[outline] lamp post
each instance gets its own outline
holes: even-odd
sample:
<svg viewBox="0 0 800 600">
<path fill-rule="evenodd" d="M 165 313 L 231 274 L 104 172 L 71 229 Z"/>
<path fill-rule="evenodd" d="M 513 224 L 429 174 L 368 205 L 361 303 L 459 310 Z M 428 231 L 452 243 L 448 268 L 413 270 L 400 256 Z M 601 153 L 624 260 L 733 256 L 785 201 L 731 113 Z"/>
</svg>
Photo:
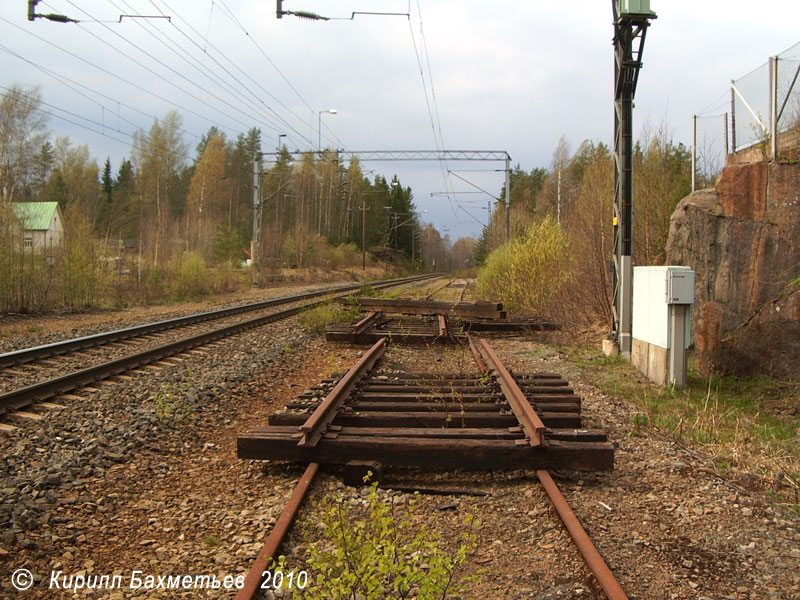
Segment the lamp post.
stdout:
<svg viewBox="0 0 800 600">
<path fill-rule="evenodd" d="M 322 114 L 326 113 L 331 114 L 337 114 L 337 109 L 333 108 L 318 112 L 318 152 L 321 153 L 321 118 Z"/>
</svg>

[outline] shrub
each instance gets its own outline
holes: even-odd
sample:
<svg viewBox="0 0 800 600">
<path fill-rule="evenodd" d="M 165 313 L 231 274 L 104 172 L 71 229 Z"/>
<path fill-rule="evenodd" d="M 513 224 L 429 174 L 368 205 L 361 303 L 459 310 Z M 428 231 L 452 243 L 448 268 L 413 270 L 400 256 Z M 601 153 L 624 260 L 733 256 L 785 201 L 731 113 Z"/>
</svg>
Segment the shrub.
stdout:
<svg viewBox="0 0 800 600">
<path fill-rule="evenodd" d="M 572 281 L 574 265 L 567 236 L 553 218 L 549 215 L 541 221 L 530 226 L 521 237 L 513 239 L 511 243 L 502 246 L 490 254 L 478 277 L 478 293 L 484 297 L 503 301 L 511 308 L 516 308 L 555 318 L 562 314 L 564 294 L 568 285 Z"/>
<path fill-rule="evenodd" d="M 75 209 L 67 212 L 67 226 L 64 246 L 61 249 L 63 258 L 60 267 L 61 288 L 65 305 L 71 310 L 85 309 L 98 304 L 103 295 L 105 285 L 104 264 L 98 255 L 91 239 L 91 227 L 87 219 Z"/>
<path fill-rule="evenodd" d="M 478 576 L 459 576 L 458 572 L 477 545 L 474 513 L 465 518 L 460 546 L 451 555 L 442 547 L 440 537 L 415 517 L 415 499 L 402 509 L 380 498 L 376 484 L 372 484 L 366 499 L 365 514 L 356 514 L 356 510 L 342 499 L 324 504 L 321 518 L 303 524 L 303 529 L 317 542 L 310 546 L 306 563 L 313 579 L 306 588 L 295 592 L 298 597 L 309 600 L 342 600 L 356 598 L 376 600 L 415 598 L 419 600 L 443 600 L 461 596 L 469 584 L 478 582 Z"/>
<path fill-rule="evenodd" d="M 170 275 L 169 288 L 172 298 L 180 300 L 198 297 L 208 292 L 209 286 L 209 276 L 205 261 L 199 252 L 189 251 L 182 253 L 170 261 L 168 269 Z"/>
<path fill-rule="evenodd" d="M 324 332 L 330 324 L 341 322 L 349 322 L 360 314 L 356 311 L 346 307 L 328 303 L 319 306 L 301 313 L 297 319 L 302 328 L 313 333 L 320 334 Z"/>
</svg>

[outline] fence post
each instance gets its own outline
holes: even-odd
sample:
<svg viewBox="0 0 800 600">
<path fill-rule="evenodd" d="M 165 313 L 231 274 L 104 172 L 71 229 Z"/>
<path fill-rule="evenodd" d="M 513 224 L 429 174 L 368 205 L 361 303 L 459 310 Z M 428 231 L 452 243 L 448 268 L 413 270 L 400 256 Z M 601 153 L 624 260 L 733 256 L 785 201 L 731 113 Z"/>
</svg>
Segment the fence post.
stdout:
<svg viewBox="0 0 800 600">
<path fill-rule="evenodd" d="M 735 127 L 736 123 L 735 118 L 735 101 L 734 80 L 731 80 L 731 143 L 731 153 L 735 155 L 736 149 L 736 131 Z"/>
<path fill-rule="evenodd" d="M 770 93 L 770 160 L 777 160 L 778 149 L 777 130 L 777 72 L 778 56 L 772 56 L 769 61 L 770 67 L 769 75 Z"/>
<path fill-rule="evenodd" d="M 726 167 L 727 165 L 727 156 L 730 152 L 729 151 L 729 147 L 728 124 L 728 114 L 726 111 L 723 116 L 724 143 L 726 158 Z"/>
<path fill-rule="evenodd" d="M 697 116 L 693 114 L 692 119 L 692 139 L 691 162 L 691 190 L 692 192 L 696 191 L 696 146 L 697 124 Z"/>
</svg>

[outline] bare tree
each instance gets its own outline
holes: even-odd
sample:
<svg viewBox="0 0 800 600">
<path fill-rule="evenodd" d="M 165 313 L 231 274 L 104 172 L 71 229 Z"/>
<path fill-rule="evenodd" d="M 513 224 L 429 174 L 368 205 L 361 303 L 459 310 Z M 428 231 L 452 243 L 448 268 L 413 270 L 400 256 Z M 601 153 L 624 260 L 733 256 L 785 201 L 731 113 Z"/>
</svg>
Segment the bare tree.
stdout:
<svg viewBox="0 0 800 600">
<path fill-rule="evenodd" d="M 46 127 L 47 119 L 46 114 L 40 110 L 41 98 L 38 88 L 23 89 L 15 84 L 8 92 L 0 96 L 0 201 L 12 202 L 18 186 L 25 185 L 28 181 L 37 154 L 47 140 L 48 134 Z"/>
</svg>

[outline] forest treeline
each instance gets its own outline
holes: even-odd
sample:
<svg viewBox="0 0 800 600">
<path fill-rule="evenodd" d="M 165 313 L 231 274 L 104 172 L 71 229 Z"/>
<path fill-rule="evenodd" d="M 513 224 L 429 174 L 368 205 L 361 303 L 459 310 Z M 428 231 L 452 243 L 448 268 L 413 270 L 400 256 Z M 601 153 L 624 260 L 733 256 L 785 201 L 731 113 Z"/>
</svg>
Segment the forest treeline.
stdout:
<svg viewBox="0 0 800 600">
<path fill-rule="evenodd" d="M 567 329 L 574 331 L 594 324 L 611 322 L 614 174 L 613 151 L 600 142 L 584 141 L 573 154 L 563 137 L 554 152 L 549 169 L 537 168 L 527 172 L 518 166 L 511 173 L 511 209 L 512 240 L 506 244 L 504 205 L 497 203 L 488 224 L 477 243 L 476 254 L 483 266 L 479 276 L 479 290 L 482 295 L 493 300 L 502 299 L 512 307 L 554 319 Z M 678 202 L 691 190 L 691 153 L 682 143 L 674 143 L 665 127 L 644 135 L 634 146 L 633 265 L 663 265 L 670 218 Z"/>
<path fill-rule="evenodd" d="M 612 151 L 603 144 L 585 140 L 573 154 L 564 138 L 559 142 L 549 166 L 526 171 L 518 165 L 510 173 L 511 241 L 507 240 L 504 202 L 497 202 L 479 240 L 464 238 L 454 242 L 418 218 L 411 188 L 367 171 L 355 160 L 344 163 L 334 150 L 293 156 L 285 148 L 262 156 L 261 132 L 255 127 L 231 140 L 214 126 L 190 149 L 180 115 L 173 111 L 133 134 L 129 156 L 116 165 L 105 159 L 101 167 L 86 146 L 51 136 L 38 90 L 15 87 L 0 97 L 0 282 L 0 311 L 26 312 L 64 306 L 71 309 L 196 296 L 207 291 L 228 290 L 249 280 L 241 266 L 251 250 L 254 214 L 261 213 L 258 258 L 266 273 L 272 268 L 360 268 L 363 248 L 370 262 L 391 262 L 415 269 L 458 270 L 477 261 L 483 265 L 478 282 L 481 295 L 576 327 L 610 319 L 614 169 Z M 690 152 L 661 129 L 641 139 L 634 148 L 634 264 L 662 264 L 671 213 L 690 188 Z M 58 248 L 26 249 L 11 207 L 14 202 L 58 201 L 65 218 L 65 241 Z M 254 199 L 254 158 L 258 187 Z"/>
<path fill-rule="evenodd" d="M 100 166 L 87 147 L 51 135 L 38 90 L 14 87 L 0 98 L 0 280 L 0 311 L 28 312 L 61 305 L 74 309 L 100 304 L 192 296 L 213 289 L 228 289 L 244 278 L 237 269 L 250 255 L 255 213 L 261 212 L 259 264 L 294 268 L 360 266 L 363 245 L 369 252 L 369 260 L 381 259 L 416 268 L 443 264 L 451 242 L 430 225 L 421 226 L 410 190 L 395 177 L 390 181 L 379 175 L 368 177 L 356 159 L 345 165 L 333 150 L 294 158 L 285 149 L 263 162 L 261 132 L 255 127 L 231 140 L 214 126 L 190 149 L 180 115 L 173 111 L 133 134 L 129 156 L 116 166 L 108 159 Z M 23 247 L 19 223 L 14 220 L 12 202 L 58 201 L 65 218 L 65 241 L 60 247 L 34 251 Z M 259 189 L 254 199 L 254 161 Z"/>
</svg>

